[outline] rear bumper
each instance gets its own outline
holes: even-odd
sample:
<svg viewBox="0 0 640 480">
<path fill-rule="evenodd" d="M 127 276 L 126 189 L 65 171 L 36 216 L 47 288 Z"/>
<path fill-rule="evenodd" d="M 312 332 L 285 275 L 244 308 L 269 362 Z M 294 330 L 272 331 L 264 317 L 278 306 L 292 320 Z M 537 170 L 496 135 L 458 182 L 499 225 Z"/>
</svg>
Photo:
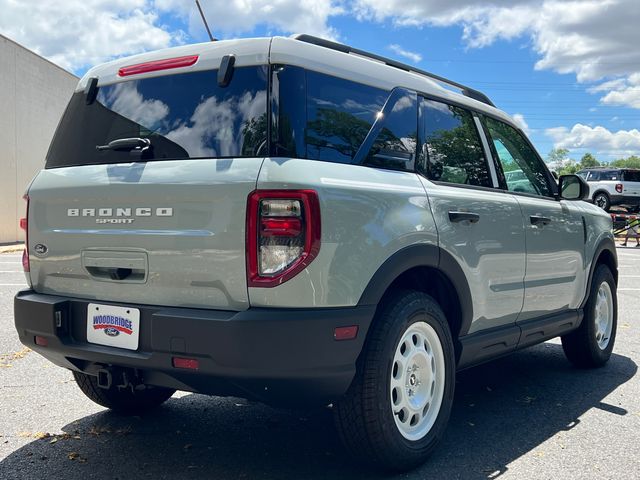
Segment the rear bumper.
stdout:
<svg viewBox="0 0 640 480">
<path fill-rule="evenodd" d="M 61 367 L 93 374 L 105 367 L 135 368 L 145 383 L 199 393 L 244 397 L 277 404 L 328 403 L 344 394 L 354 377 L 356 362 L 375 311 L 375 306 L 323 309 L 250 309 L 242 312 L 126 305 L 140 310 L 140 337 L 138 350 L 132 351 L 86 343 L 87 300 L 40 294 L 27 290 L 18 293 L 14 301 L 15 323 L 21 342 Z M 333 336 L 335 327 L 358 325 L 358 334 L 354 340 L 336 341 Z M 173 368 L 172 357 L 198 358 L 198 371 Z M 35 335 L 47 338 L 47 347 L 35 345 Z"/>
</svg>

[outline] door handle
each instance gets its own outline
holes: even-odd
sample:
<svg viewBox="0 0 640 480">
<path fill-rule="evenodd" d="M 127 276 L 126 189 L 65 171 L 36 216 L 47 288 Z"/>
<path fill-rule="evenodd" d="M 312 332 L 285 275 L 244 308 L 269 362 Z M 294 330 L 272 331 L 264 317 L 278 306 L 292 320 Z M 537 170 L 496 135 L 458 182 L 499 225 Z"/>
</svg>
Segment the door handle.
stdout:
<svg viewBox="0 0 640 480">
<path fill-rule="evenodd" d="M 452 211 L 448 211 L 449 218 L 452 223 L 457 223 L 465 221 L 469 221 L 471 223 L 477 223 L 480 219 L 479 214 L 468 212 Z"/>
<path fill-rule="evenodd" d="M 530 215 L 530 221 L 532 225 L 537 226 L 543 226 L 547 225 L 551 223 L 551 219 L 546 217 L 536 215 L 532 215 L 531 217 Z"/>
</svg>

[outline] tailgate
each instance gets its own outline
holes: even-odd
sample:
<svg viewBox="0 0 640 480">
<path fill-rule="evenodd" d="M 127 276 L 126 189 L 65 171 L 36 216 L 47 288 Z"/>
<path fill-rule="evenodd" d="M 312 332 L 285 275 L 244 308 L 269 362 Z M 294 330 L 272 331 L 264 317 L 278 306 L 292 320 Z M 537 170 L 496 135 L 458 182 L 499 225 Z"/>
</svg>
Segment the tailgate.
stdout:
<svg viewBox="0 0 640 480">
<path fill-rule="evenodd" d="M 634 196 L 640 196 L 640 171 L 632 170 L 623 170 L 623 195 Z"/>
<path fill-rule="evenodd" d="M 166 161 L 128 164 L 92 165 L 43 170 L 35 179 L 29 191 L 29 244 L 31 264 L 31 280 L 35 291 L 91 299 L 102 302 L 129 302 L 141 304 L 204 307 L 239 310 L 248 308 L 245 259 L 245 212 L 248 194 L 254 189 L 262 159 L 257 158 Z"/>
</svg>

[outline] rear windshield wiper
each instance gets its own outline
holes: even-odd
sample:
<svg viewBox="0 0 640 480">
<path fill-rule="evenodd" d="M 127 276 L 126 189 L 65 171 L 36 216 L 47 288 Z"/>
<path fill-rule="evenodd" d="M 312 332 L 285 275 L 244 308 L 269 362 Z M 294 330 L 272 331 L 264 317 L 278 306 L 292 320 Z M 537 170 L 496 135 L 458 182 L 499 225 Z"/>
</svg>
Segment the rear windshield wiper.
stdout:
<svg viewBox="0 0 640 480">
<path fill-rule="evenodd" d="M 146 138 L 123 138 L 114 140 L 105 145 L 96 145 L 96 150 L 100 151 L 109 150 L 120 150 L 127 151 L 136 150 L 140 152 L 143 152 L 148 149 L 151 145 L 150 139 Z"/>
</svg>

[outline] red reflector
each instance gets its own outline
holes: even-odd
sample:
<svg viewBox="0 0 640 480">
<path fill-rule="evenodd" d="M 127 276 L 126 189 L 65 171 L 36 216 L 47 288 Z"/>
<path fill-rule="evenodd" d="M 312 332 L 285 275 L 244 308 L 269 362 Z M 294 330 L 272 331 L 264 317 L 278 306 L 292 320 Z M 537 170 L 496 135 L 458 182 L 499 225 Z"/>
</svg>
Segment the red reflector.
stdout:
<svg viewBox="0 0 640 480">
<path fill-rule="evenodd" d="M 27 230 L 27 218 L 20 218 L 19 223 L 20 228 L 25 231 Z"/>
<path fill-rule="evenodd" d="M 302 231 L 302 224 L 300 218 L 276 217 L 272 217 L 270 218 L 263 218 L 261 221 L 261 235 L 269 237 L 274 236 L 285 236 L 294 237 L 300 235 Z"/>
<path fill-rule="evenodd" d="M 46 338 L 41 336 L 35 336 L 34 339 L 35 344 L 37 345 L 46 347 L 48 344 L 48 342 Z"/>
<path fill-rule="evenodd" d="M 190 56 L 186 56 L 160 60 L 142 63 L 123 67 L 118 70 L 118 75 L 122 77 L 127 76 L 134 75 L 156 71 L 170 69 L 190 66 L 196 63 L 199 57 L 198 55 L 194 55 Z"/>
<path fill-rule="evenodd" d="M 196 370 L 200 369 L 199 368 L 199 361 L 196 359 L 189 358 L 173 357 L 172 359 L 173 367 L 177 368 Z"/>
<path fill-rule="evenodd" d="M 22 260 L 22 264 L 24 272 L 29 272 L 30 270 L 30 263 L 29 258 L 26 247 L 23 251 Z"/>
<path fill-rule="evenodd" d="M 358 332 L 358 328 L 357 324 L 352 326 L 338 327 L 334 329 L 334 339 L 339 341 L 342 340 L 350 340 L 356 338 Z"/>
</svg>

